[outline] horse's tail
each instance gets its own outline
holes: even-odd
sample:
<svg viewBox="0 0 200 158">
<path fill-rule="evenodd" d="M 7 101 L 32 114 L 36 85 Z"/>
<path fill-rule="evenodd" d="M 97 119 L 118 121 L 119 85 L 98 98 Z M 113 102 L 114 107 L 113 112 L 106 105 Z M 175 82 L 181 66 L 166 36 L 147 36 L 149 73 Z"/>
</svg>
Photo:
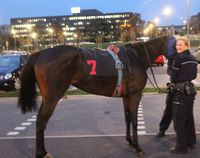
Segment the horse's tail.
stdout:
<svg viewBox="0 0 200 158">
<path fill-rule="evenodd" d="M 22 113 L 31 112 L 37 110 L 36 97 L 37 97 L 36 86 L 36 79 L 34 69 L 34 65 L 40 53 L 36 53 L 32 55 L 31 55 L 28 61 L 24 67 L 23 68 L 21 72 L 20 81 L 21 79 L 21 87 L 19 91 L 18 103 L 18 107 L 20 108 Z"/>
</svg>

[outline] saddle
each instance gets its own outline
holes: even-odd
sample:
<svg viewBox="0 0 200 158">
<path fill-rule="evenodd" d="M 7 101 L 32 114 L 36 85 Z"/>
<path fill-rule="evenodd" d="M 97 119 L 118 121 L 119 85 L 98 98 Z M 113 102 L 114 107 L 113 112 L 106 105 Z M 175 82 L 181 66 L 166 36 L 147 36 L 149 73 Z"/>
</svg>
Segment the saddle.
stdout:
<svg viewBox="0 0 200 158">
<path fill-rule="evenodd" d="M 88 48 L 84 49 L 80 49 L 82 55 L 85 61 L 86 67 L 89 74 L 89 75 L 104 76 L 112 76 L 117 77 L 118 75 L 118 71 L 116 67 L 116 61 L 109 51 L 110 50 L 98 49 L 91 49 Z M 124 77 L 132 73 L 132 70 L 130 66 L 130 62 L 127 56 L 127 54 L 124 47 L 122 46 L 116 46 L 119 48 L 119 52 L 117 54 L 119 60 L 123 65 L 122 74 L 123 72 L 123 77 Z"/>
</svg>

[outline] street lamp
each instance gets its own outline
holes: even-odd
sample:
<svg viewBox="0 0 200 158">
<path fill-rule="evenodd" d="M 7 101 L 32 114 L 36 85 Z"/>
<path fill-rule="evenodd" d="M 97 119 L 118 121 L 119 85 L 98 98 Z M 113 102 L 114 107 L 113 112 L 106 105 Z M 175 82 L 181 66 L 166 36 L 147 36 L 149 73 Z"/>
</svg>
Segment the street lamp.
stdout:
<svg viewBox="0 0 200 158">
<path fill-rule="evenodd" d="M 166 24 L 166 33 L 169 33 L 167 26 L 167 17 L 170 16 L 171 12 L 172 14 L 172 9 L 169 7 L 165 7 L 163 11 L 163 14 L 165 18 Z"/>
<path fill-rule="evenodd" d="M 13 35 L 14 40 L 14 44 L 15 50 L 17 49 L 16 46 L 16 30 L 12 29 L 11 32 Z"/>
<path fill-rule="evenodd" d="M 33 32 L 31 35 L 31 37 L 35 40 L 37 37 L 37 33 Z"/>
<path fill-rule="evenodd" d="M 166 7 L 165 9 L 164 7 L 163 14 L 165 17 L 166 23 L 166 27 L 167 25 L 167 18 L 172 12 L 171 8 L 170 7 Z"/>
<path fill-rule="evenodd" d="M 165 9 L 164 7 L 163 14 L 165 16 L 169 16 L 172 12 L 171 8 L 170 7 L 166 7 Z"/>
<path fill-rule="evenodd" d="M 158 24 L 160 21 L 159 17 L 155 17 L 154 20 L 155 24 Z"/>
</svg>

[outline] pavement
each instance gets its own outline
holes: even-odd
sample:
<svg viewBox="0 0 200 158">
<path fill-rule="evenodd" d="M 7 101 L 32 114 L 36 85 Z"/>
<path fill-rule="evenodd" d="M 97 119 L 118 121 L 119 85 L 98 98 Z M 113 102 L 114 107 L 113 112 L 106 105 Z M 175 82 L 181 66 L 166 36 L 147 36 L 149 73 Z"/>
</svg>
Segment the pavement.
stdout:
<svg viewBox="0 0 200 158">
<path fill-rule="evenodd" d="M 115 136 L 87 137 L 66 137 L 60 136 L 62 137 L 46 137 L 46 146 L 48 151 L 52 154 L 54 158 L 138 158 L 137 154 L 133 148 L 129 147 L 123 136 Z M 175 135 L 167 135 L 163 138 L 156 138 L 155 135 L 144 135 L 139 137 L 140 145 L 142 149 L 146 152 L 144 157 L 151 158 L 199 158 L 200 152 L 200 144 L 195 145 L 195 149 L 189 150 L 187 154 L 180 154 L 180 155 L 169 153 L 169 148 L 173 146 L 175 142 Z M 35 142 L 34 138 L 19 138 L 15 139 L 13 138 L 11 139 L 0 140 L 0 147 L 1 151 L 0 158 L 34 158 Z M 199 133 L 197 136 L 198 142 L 199 142 L 200 137 Z"/>
</svg>

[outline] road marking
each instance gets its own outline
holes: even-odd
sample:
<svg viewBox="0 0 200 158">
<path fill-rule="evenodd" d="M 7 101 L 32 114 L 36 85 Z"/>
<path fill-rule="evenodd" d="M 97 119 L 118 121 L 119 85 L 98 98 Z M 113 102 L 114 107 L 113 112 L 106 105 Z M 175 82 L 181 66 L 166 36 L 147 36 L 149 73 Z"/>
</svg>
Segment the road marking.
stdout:
<svg viewBox="0 0 200 158">
<path fill-rule="evenodd" d="M 19 132 L 17 131 L 11 131 L 6 134 L 8 136 L 15 136 L 19 134 Z"/>
<path fill-rule="evenodd" d="M 146 131 L 138 131 L 138 133 L 137 131 L 138 135 L 145 135 L 146 133 Z"/>
<path fill-rule="evenodd" d="M 37 115 L 33 115 L 32 118 L 37 118 Z"/>
<path fill-rule="evenodd" d="M 139 125 L 144 124 L 145 124 L 144 121 L 138 121 L 138 123 Z"/>
<path fill-rule="evenodd" d="M 13 130 L 21 130 L 19 131 L 24 130 L 27 128 L 25 127 L 23 127 L 19 126 L 21 127 L 17 127 Z"/>
<path fill-rule="evenodd" d="M 143 117 L 143 113 L 139 113 L 138 116 L 139 117 Z"/>
<path fill-rule="evenodd" d="M 145 129 L 145 126 L 138 126 L 137 129 Z"/>
<path fill-rule="evenodd" d="M 22 125 L 14 128 L 15 131 L 10 131 L 5 135 L 10 136 L 16 136 L 20 134 L 20 131 L 22 131 L 26 129 L 26 126 L 29 126 L 33 123 L 31 122 L 35 122 L 37 117 L 36 115 L 33 115 L 31 118 L 27 119 L 27 121 L 20 124 Z M 138 128 L 137 126 L 138 132 L 137 130 L 138 135 L 141 135 L 146 134 L 145 128 L 146 129 L 144 120 L 143 116 L 143 112 L 142 105 L 140 102 L 138 110 Z"/>
<path fill-rule="evenodd" d="M 138 118 L 138 122 L 137 131 L 138 135 L 142 135 L 146 134 L 146 130 L 143 114 L 143 110 L 141 102 L 139 105 L 138 112 L 138 116 L 137 120 Z"/>
<path fill-rule="evenodd" d="M 138 119 L 139 121 L 143 121 L 145 119 L 143 117 L 139 117 Z"/>
<path fill-rule="evenodd" d="M 23 126 L 28 126 L 32 124 L 32 122 L 24 122 L 20 124 Z"/>
<path fill-rule="evenodd" d="M 141 106 L 140 108 L 139 106 L 138 110 L 142 110 Z"/>
<path fill-rule="evenodd" d="M 32 122 L 35 122 L 36 120 L 36 118 L 31 118 L 26 121 L 30 122 L 28 121 Z"/>
<path fill-rule="evenodd" d="M 143 111 L 141 110 L 139 110 L 138 113 L 139 114 L 143 113 Z"/>
<path fill-rule="evenodd" d="M 27 127 L 28 125 L 29 127 L 32 123 L 33 122 L 37 121 L 36 120 L 36 115 L 33 115 L 29 120 L 28 118 L 26 122 L 22 122 L 21 125 L 14 128 L 14 131 L 10 131 L 5 135 L 10 136 L 16 136 L 20 134 L 20 131 L 24 131 Z"/>
<path fill-rule="evenodd" d="M 61 135 L 57 136 L 56 135 L 52 136 L 45 136 L 45 138 L 50 139 L 56 139 L 61 138 L 59 139 L 68 138 L 93 138 L 97 137 L 95 138 L 104 137 L 123 137 L 127 135 L 123 134 L 108 134 L 106 135 L 67 135 L 59 136 Z M 13 139 L 11 140 L 26 139 L 34 139 L 37 137 L 33 136 L 28 136 L 22 137 L 16 136 L 18 137 L 0 137 L 0 140 L 6 140 Z M 152 136 L 156 136 L 158 134 L 156 133 L 152 133 L 140 132 L 139 136 L 140 135 Z M 164 134 L 166 135 L 175 135 L 175 132 L 170 132 L 168 133 L 168 132 Z M 196 134 L 200 134 L 200 132 L 196 132 Z"/>
</svg>

